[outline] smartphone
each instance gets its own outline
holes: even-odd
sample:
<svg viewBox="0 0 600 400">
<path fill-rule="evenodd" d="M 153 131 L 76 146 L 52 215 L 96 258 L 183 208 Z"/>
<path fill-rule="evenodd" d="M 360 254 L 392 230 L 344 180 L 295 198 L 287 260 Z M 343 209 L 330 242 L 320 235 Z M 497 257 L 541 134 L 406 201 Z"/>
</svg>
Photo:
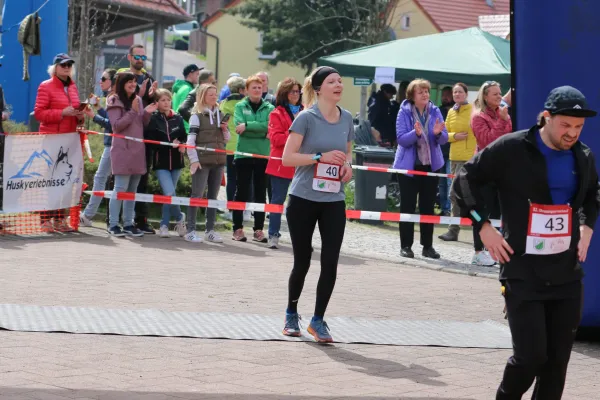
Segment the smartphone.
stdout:
<svg viewBox="0 0 600 400">
<path fill-rule="evenodd" d="M 225 115 L 221 121 L 222 122 L 228 122 L 229 118 L 230 120 L 231 115 L 229 114 L 225 114 Z"/>
<path fill-rule="evenodd" d="M 88 105 L 89 104 L 88 100 L 84 100 L 86 101 L 81 102 L 78 108 L 78 111 L 82 111 L 85 110 L 85 109 Z"/>
</svg>

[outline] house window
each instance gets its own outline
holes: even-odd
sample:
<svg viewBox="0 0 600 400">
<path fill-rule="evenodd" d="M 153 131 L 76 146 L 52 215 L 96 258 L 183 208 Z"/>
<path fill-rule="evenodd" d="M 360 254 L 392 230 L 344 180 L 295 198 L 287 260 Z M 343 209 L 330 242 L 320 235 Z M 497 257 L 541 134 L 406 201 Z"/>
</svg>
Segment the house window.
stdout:
<svg viewBox="0 0 600 400">
<path fill-rule="evenodd" d="M 405 30 L 410 30 L 411 19 L 409 14 L 404 14 L 403 16 L 402 14 L 401 21 L 402 29 Z"/>
<path fill-rule="evenodd" d="M 262 53 L 263 40 L 263 36 L 262 32 L 260 33 L 259 34 L 259 59 L 274 59 L 276 56 L 276 52 L 274 52 L 270 54 L 266 54 Z"/>
</svg>

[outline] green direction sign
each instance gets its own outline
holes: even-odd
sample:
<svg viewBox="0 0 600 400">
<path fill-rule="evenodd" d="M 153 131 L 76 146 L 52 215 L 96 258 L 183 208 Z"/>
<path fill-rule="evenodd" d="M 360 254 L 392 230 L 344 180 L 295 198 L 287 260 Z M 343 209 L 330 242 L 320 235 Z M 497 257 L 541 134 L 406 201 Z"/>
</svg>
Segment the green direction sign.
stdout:
<svg viewBox="0 0 600 400">
<path fill-rule="evenodd" d="M 372 84 L 372 79 L 368 78 L 359 78 L 355 77 L 354 80 L 354 86 L 368 86 Z"/>
</svg>

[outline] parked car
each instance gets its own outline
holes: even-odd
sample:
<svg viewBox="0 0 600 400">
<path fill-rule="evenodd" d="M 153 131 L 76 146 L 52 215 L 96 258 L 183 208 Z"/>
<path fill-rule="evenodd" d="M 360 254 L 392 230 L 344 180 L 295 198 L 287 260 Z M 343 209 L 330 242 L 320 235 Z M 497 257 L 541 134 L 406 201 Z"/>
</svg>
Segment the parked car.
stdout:
<svg viewBox="0 0 600 400">
<path fill-rule="evenodd" d="M 193 21 L 170 26 L 165 32 L 165 46 L 171 46 L 178 50 L 188 50 L 189 44 L 189 40 L 190 32 L 199 28 L 199 25 L 197 21 Z"/>
</svg>

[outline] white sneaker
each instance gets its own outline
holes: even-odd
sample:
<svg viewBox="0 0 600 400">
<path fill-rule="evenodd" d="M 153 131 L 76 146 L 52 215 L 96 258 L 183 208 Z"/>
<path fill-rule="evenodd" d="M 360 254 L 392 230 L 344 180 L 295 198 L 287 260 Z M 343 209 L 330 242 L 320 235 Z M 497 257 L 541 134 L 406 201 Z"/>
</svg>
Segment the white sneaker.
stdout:
<svg viewBox="0 0 600 400">
<path fill-rule="evenodd" d="M 186 221 L 186 217 L 185 213 L 181 212 L 182 217 L 181 220 L 177 223 L 175 227 L 175 231 L 178 233 L 180 237 L 184 237 L 185 236 L 187 232 Z"/>
<path fill-rule="evenodd" d="M 221 236 L 213 230 L 206 232 L 204 240 L 215 243 L 223 243 L 223 240 Z"/>
<path fill-rule="evenodd" d="M 471 264 L 473 265 L 484 266 L 492 266 L 496 264 L 496 261 L 492 259 L 492 258 L 487 251 L 482 251 L 478 253 L 474 253 Z"/>
<path fill-rule="evenodd" d="M 251 219 L 251 211 L 247 210 L 245 210 L 243 216 L 243 221 L 245 222 L 249 222 Z"/>
<path fill-rule="evenodd" d="M 196 243 L 202 243 L 203 241 L 202 237 L 198 236 L 196 232 L 197 231 L 193 231 L 189 233 L 188 233 L 184 236 L 184 240 L 189 242 Z"/>
<path fill-rule="evenodd" d="M 268 244 L 268 248 L 273 249 L 278 249 L 279 243 L 279 237 L 275 236 L 273 236 L 269 238 Z"/>
<path fill-rule="evenodd" d="M 80 225 L 86 227 L 92 227 L 93 225 L 92 221 L 83 213 L 81 213 L 80 216 Z"/>
<path fill-rule="evenodd" d="M 167 226 L 165 225 L 161 225 L 159 229 L 158 236 L 162 238 L 169 238 L 170 236 L 169 230 Z"/>
</svg>

